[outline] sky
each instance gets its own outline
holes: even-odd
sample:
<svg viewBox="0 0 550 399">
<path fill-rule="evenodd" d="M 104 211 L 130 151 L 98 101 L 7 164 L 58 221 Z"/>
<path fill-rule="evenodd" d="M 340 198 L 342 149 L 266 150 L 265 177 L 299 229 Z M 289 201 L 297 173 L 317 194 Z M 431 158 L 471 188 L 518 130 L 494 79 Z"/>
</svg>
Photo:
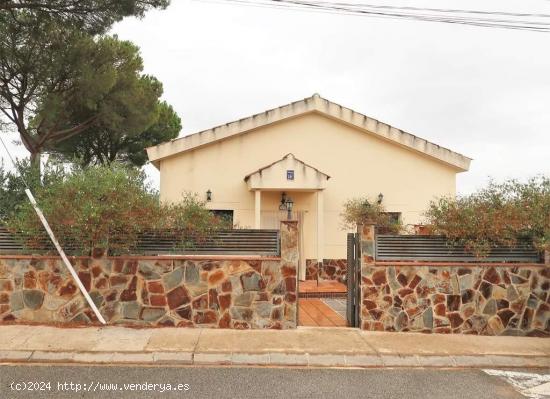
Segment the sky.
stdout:
<svg viewBox="0 0 550 399">
<path fill-rule="evenodd" d="M 490 177 L 499 180 L 510 178 L 524 179 L 539 174 L 550 174 L 550 34 L 411 21 L 379 19 L 301 11 L 241 6 L 229 3 L 200 0 L 174 0 L 167 10 L 150 12 L 142 19 L 128 18 L 113 26 L 112 33 L 141 47 L 146 73 L 156 76 L 164 85 L 164 99 L 173 106 L 183 121 L 182 136 L 247 116 L 319 93 L 323 97 L 472 158 L 470 171 L 457 175 L 457 192 L 466 194 L 484 186 Z M 539 13 L 550 13 L 550 0 L 486 0 L 482 2 L 467 0 L 427 0 L 391 1 L 371 0 L 371 4 Z M 158 172 L 150 165 L 145 168 L 153 184 L 158 184 Z M 16 156 L 25 156 L 23 147 L 10 145 Z"/>
</svg>

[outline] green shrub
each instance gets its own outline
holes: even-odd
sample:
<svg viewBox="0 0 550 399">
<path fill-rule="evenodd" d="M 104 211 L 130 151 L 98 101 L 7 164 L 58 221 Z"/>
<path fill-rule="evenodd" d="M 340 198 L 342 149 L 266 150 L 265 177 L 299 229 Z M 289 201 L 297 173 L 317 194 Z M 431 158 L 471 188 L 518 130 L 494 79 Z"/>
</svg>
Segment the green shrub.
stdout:
<svg viewBox="0 0 550 399">
<path fill-rule="evenodd" d="M 37 168 L 31 166 L 29 160 L 16 160 L 17 170 L 13 169 L 9 170 L 2 164 L 0 164 L 0 222 L 8 219 L 18 212 L 21 205 L 27 203 L 28 199 L 24 191 L 26 187 L 24 181 L 29 185 L 30 189 L 34 192 L 44 186 L 51 184 L 64 178 L 67 174 L 63 165 L 52 158 L 45 164 L 41 180 Z"/>
<path fill-rule="evenodd" d="M 136 242 L 138 233 L 141 229 L 150 227 L 158 210 L 156 196 L 145 187 L 143 175 L 132 169 L 95 167 L 82 170 L 78 170 L 64 178 L 36 190 L 35 196 L 40 207 L 62 246 L 76 246 L 82 248 L 83 253 L 89 253 L 93 248 L 109 249 L 116 251 L 126 249 Z M 30 204 L 26 202 L 21 205 L 19 212 L 8 221 L 9 227 L 24 234 L 27 239 L 27 244 L 32 247 L 41 245 L 39 240 L 44 236 L 44 229 Z"/>
<path fill-rule="evenodd" d="M 62 246 L 80 248 L 81 254 L 90 254 L 93 249 L 101 249 L 113 254 L 127 253 L 136 245 L 140 232 L 169 229 L 177 232 L 182 241 L 188 240 L 190 236 L 201 237 L 214 230 L 225 226 L 198 201 L 197 197 L 189 194 L 184 196 L 181 203 L 163 206 L 159 205 L 158 194 L 146 184 L 144 174 L 135 169 L 121 166 L 97 166 L 84 169 L 78 169 L 64 177 L 36 190 L 35 196 L 40 207 Z M 27 201 L 20 206 L 19 211 L 7 220 L 11 230 L 22 232 L 30 249 L 39 247 L 44 236 L 44 230 L 31 205 Z"/>
<path fill-rule="evenodd" d="M 453 244 L 465 246 L 467 250 L 479 257 L 485 257 L 493 246 L 512 246 L 517 244 L 519 240 L 528 240 L 539 250 L 550 250 L 550 178 L 542 176 L 531 179 L 524 184 L 515 180 L 508 180 L 502 183 L 491 182 L 488 186 L 473 194 L 457 198 L 442 198 L 431 203 L 429 209 L 425 214 L 430 229 L 433 233 L 445 235 Z"/>
<path fill-rule="evenodd" d="M 219 230 L 232 228 L 231 223 L 226 220 L 216 216 L 212 212 L 205 207 L 206 203 L 198 198 L 198 194 L 188 192 L 184 193 L 180 202 L 161 205 L 161 216 L 155 228 L 161 231 L 166 231 L 177 239 L 177 243 L 185 247 L 192 247 L 193 245 L 202 241 L 212 233 Z"/>
<path fill-rule="evenodd" d="M 343 211 L 340 215 L 343 221 L 343 228 L 347 230 L 355 229 L 357 225 L 362 225 L 373 224 L 377 226 L 377 229 L 382 230 L 386 233 L 391 233 L 396 234 L 400 232 L 402 228 L 401 221 L 395 222 L 388 213 L 387 214 L 383 205 L 371 200 L 366 197 L 351 199 L 345 202 L 343 207 Z"/>
</svg>

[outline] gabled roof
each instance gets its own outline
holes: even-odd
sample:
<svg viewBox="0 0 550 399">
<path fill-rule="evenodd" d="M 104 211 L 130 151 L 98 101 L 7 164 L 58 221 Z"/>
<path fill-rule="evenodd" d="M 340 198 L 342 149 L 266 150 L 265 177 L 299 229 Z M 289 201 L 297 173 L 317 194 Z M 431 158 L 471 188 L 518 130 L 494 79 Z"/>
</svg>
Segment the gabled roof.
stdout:
<svg viewBox="0 0 550 399">
<path fill-rule="evenodd" d="M 324 176 L 327 180 L 330 179 L 330 176 L 322 172 L 318 169 L 306 163 L 295 157 L 293 153 L 289 153 L 285 155 L 285 156 L 278 160 L 260 168 L 255 171 L 248 174 L 244 177 L 244 181 L 248 181 L 251 176 L 255 174 L 261 174 L 265 170 L 270 168 L 277 164 L 278 164 L 289 158 L 292 159 L 298 163 L 309 169 L 311 169 L 320 174 Z"/>
<path fill-rule="evenodd" d="M 189 135 L 147 148 L 149 160 L 158 168 L 160 160 L 204 146 L 278 122 L 308 113 L 318 113 L 355 127 L 367 133 L 409 149 L 423 154 L 454 167 L 462 171 L 468 171 L 471 159 L 465 156 L 406 132 L 325 99 L 315 93 L 312 97 L 307 98 L 233 122 Z"/>
<path fill-rule="evenodd" d="M 322 190 L 326 188 L 327 181 L 331 177 L 316 168 L 294 157 L 293 153 L 289 153 L 282 158 L 251 173 L 245 176 L 244 180 L 247 184 L 249 190 L 282 190 L 286 191 L 299 190 Z M 292 174 L 290 179 L 288 175 L 290 171 Z"/>
</svg>

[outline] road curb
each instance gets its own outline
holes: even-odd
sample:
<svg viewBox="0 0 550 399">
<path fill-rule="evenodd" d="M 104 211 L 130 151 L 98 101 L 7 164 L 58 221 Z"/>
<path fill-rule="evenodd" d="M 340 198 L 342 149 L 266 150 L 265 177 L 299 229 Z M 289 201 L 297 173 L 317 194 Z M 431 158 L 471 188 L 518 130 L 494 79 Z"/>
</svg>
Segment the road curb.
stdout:
<svg viewBox="0 0 550 399">
<path fill-rule="evenodd" d="M 362 355 L 291 353 L 202 353 L 180 352 L 61 352 L 52 351 L 3 350 L 0 354 L 0 363 L 23 363 L 27 364 L 54 363 L 99 364 L 179 365 L 215 365 L 238 366 L 295 366 L 299 367 L 378 368 L 384 367 L 399 368 L 483 368 L 487 367 L 496 368 L 550 368 L 550 358 L 538 356 L 514 356 L 506 355 L 456 356 L 382 355 Z"/>
</svg>

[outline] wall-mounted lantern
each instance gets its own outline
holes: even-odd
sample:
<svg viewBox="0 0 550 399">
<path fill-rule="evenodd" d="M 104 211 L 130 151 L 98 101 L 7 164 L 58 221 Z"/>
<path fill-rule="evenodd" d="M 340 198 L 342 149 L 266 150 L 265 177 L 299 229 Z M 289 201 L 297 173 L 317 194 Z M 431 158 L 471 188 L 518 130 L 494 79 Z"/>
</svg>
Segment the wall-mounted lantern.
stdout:
<svg viewBox="0 0 550 399">
<path fill-rule="evenodd" d="M 287 218 L 289 220 L 293 219 L 292 218 L 293 200 L 289 197 L 288 196 L 286 200 Z"/>
<path fill-rule="evenodd" d="M 287 193 L 283 192 L 281 198 L 280 204 L 279 206 L 279 210 L 282 210 L 280 211 L 286 210 L 286 194 Z"/>
<path fill-rule="evenodd" d="M 279 210 L 282 211 L 287 211 L 287 216 L 288 220 L 291 220 L 292 218 L 293 200 L 284 192 L 283 192 L 281 197 L 281 201 L 279 206 Z"/>
<path fill-rule="evenodd" d="M 212 199 L 212 192 L 209 188 L 206 192 L 206 199 L 209 203 Z"/>
<path fill-rule="evenodd" d="M 377 203 L 380 204 L 382 203 L 384 196 L 382 193 L 379 193 L 377 199 Z"/>
</svg>

